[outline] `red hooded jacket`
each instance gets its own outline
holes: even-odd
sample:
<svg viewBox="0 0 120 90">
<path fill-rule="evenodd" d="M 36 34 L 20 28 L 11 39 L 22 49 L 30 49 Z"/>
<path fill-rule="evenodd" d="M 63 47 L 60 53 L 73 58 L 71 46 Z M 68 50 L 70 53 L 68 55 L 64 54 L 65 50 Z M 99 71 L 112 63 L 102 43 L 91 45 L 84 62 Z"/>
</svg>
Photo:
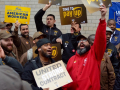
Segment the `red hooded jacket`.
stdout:
<svg viewBox="0 0 120 90">
<path fill-rule="evenodd" d="M 76 54 L 70 58 L 67 64 L 67 69 L 73 81 L 72 83 L 68 84 L 63 87 L 63 90 L 100 90 L 100 67 L 101 61 L 103 57 L 106 47 L 106 24 L 105 20 L 100 20 L 100 22 L 96 32 L 95 40 L 93 45 L 89 51 L 82 55 L 80 56 L 76 51 Z"/>
</svg>

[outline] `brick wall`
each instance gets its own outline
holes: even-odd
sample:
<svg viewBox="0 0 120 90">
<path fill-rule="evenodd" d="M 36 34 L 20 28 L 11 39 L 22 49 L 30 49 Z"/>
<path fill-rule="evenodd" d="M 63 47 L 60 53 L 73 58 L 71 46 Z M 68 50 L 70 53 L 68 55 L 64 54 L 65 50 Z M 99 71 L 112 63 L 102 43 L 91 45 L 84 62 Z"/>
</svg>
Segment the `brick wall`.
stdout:
<svg viewBox="0 0 120 90">
<path fill-rule="evenodd" d="M 46 5 L 44 4 L 38 4 L 38 0 L 0 0 L 0 20 L 3 21 L 4 19 L 4 15 L 5 5 L 12 5 L 17 6 L 30 7 L 31 9 L 31 14 L 29 27 L 30 33 L 31 36 L 37 31 L 36 28 L 34 21 L 34 16 L 38 10 L 44 7 Z M 82 33 L 84 35 L 88 36 L 90 34 L 94 34 L 98 24 L 100 16 L 100 12 L 99 11 L 92 14 L 90 14 L 87 10 L 87 14 L 88 22 L 87 24 L 82 24 L 81 34 Z M 59 7 L 54 5 L 50 7 L 47 11 L 43 17 L 43 21 L 45 24 L 47 14 L 51 13 L 55 15 L 56 17 L 56 24 L 59 29 L 64 33 L 69 33 L 70 31 L 70 25 L 66 25 L 62 26 L 64 25 L 61 26 L 59 13 Z M 71 5 L 78 4 L 82 4 L 82 1 L 80 0 L 63 0 L 62 2 L 62 6 Z M 114 2 L 119 2 L 120 0 L 111 0 Z M 106 18 L 107 20 L 108 18 L 108 12 Z M 109 10 L 108 11 L 109 13 Z"/>
</svg>

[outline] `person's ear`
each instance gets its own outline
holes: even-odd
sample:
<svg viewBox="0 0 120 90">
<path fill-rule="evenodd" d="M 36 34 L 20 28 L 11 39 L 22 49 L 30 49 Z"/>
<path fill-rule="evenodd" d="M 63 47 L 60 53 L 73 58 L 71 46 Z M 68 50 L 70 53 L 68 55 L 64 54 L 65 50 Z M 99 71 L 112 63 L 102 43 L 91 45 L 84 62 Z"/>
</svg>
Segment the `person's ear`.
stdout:
<svg viewBox="0 0 120 90">
<path fill-rule="evenodd" d="M 54 20 L 54 23 L 56 23 L 56 20 Z"/>
<path fill-rule="evenodd" d="M 81 30 L 81 28 L 79 28 L 79 33 Z"/>
<path fill-rule="evenodd" d="M 33 40 L 34 45 L 35 44 L 35 40 Z"/>
<path fill-rule="evenodd" d="M 38 51 L 41 51 L 41 48 L 39 48 Z"/>
</svg>

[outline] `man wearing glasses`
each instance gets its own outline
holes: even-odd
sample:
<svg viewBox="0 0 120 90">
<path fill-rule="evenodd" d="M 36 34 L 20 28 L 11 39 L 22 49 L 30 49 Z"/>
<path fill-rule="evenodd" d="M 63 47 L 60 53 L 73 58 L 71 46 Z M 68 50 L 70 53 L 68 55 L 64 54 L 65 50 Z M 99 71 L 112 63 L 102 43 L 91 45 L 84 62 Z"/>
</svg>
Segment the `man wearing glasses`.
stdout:
<svg viewBox="0 0 120 90">
<path fill-rule="evenodd" d="M 31 48 L 32 48 L 33 44 L 33 40 L 32 37 L 29 36 L 29 29 L 27 24 L 21 24 L 21 26 L 20 23 L 16 22 L 15 24 L 15 28 L 13 33 L 12 33 L 14 37 L 15 35 L 15 38 L 13 40 L 14 43 L 17 48 L 18 52 L 18 57 L 20 58 L 22 55 L 24 53 Z M 20 30 L 21 34 L 20 37 L 18 34 L 18 30 L 19 24 L 20 26 Z"/>
<path fill-rule="evenodd" d="M 94 44 L 90 47 L 90 44 L 88 40 L 85 36 L 81 35 L 77 37 L 77 41 L 79 42 L 78 45 L 76 54 L 70 58 L 67 64 L 67 70 L 71 77 L 73 81 L 73 82 L 69 84 L 64 86 L 63 89 L 64 90 L 100 90 L 100 67 L 101 61 L 103 57 L 106 47 L 106 27 L 105 16 L 107 12 L 106 8 L 103 4 L 101 8 L 100 6 L 101 16 L 100 23 L 99 23 L 96 33 Z"/>
</svg>

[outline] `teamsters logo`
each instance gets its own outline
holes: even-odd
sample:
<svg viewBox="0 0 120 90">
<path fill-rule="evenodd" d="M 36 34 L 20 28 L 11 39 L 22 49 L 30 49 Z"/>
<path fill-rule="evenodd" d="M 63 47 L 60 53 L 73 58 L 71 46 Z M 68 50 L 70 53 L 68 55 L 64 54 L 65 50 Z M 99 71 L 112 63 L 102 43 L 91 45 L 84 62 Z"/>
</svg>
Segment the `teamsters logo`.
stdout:
<svg viewBox="0 0 120 90">
<path fill-rule="evenodd" d="M 52 58 L 56 58 L 58 54 L 58 51 L 56 46 L 52 46 Z"/>
</svg>

